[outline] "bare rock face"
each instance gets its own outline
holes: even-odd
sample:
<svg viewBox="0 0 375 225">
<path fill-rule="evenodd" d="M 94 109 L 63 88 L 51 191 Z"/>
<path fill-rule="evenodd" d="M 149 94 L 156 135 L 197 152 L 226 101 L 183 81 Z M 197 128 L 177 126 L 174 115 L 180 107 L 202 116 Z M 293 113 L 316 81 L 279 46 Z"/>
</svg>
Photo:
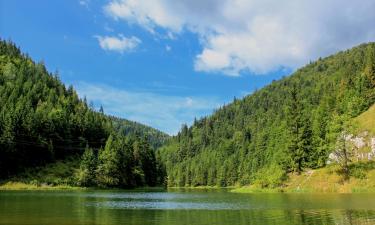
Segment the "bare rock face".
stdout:
<svg viewBox="0 0 375 225">
<path fill-rule="evenodd" d="M 333 152 L 329 154 L 328 159 L 326 163 L 326 164 L 337 163 L 339 162 L 339 160 L 336 153 Z"/>
<path fill-rule="evenodd" d="M 351 137 L 353 138 L 349 139 L 356 148 L 360 149 L 366 146 L 367 144 L 364 137 Z"/>
<path fill-rule="evenodd" d="M 375 137 L 371 138 L 371 149 L 372 157 L 375 158 Z"/>
<path fill-rule="evenodd" d="M 351 134 L 345 136 L 344 139 L 348 142 L 349 150 L 351 153 L 351 157 L 350 157 L 352 161 L 373 160 L 375 160 L 375 137 L 370 137 L 368 133 L 369 132 L 364 132 L 356 136 L 355 136 Z M 337 150 L 329 154 L 327 164 L 333 163 L 335 162 L 339 162 L 339 151 L 337 148 Z"/>
</svg>

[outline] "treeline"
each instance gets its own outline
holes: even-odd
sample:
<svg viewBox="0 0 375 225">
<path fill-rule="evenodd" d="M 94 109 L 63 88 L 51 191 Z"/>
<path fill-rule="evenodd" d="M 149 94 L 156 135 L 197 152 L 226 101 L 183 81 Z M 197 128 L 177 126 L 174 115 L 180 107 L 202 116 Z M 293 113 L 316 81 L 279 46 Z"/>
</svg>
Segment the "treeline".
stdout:
<svg viewBox="0 0 375 225">
<path fill-rule="evenodd" d="M 28 56 L 24 54 L 11 42 L 0 40 L 0 179 L 6 179 L 31 167 L 41 166 L 51 162 L 69 157 L 83 158 L 79 179 L 80 185 L 122 186 L 153 185 L 157 183 L 156 163 L 153 149 L 150 145 L 149 135 L 142 133 L 147 127 L 135 128 L 131 138 L 123 135 L 114 125 L 112 119 L 104 114 L 103 109 L 96 111 L 85 99 L 81 100 L 72 86 L 67 88 L 59 79 L 57 73 L 52 74 L 47 71 L 43 63 L 36 63 Z M 85 161 L 91 152 L 95 163 L 95 171 L 91 170 L 93 165 L 86 171 Z M 95 172 L 101 175 L 95 177 L 98 181 L 84 178 Z M 151 135 L 161 135 L 156 130 Z M 129 133 L 132 129 L 130 124 L 127 128 Z"/>
<path fill-rule="evenodd" d="M 111 134 L 108 139 L 104 148 L 97 150 L 87 147 L 83 154 L 82 159 L 77 177 L 77 184 L 81 186 L 121 187 L 149 186 L 153 186 L 164 183 L 165 172 L 161 166 L 157 163 L 154 150 L 150 146 L 146 137 L 142 138 L 138 137 L 132 138 L 127 137 L 122 134 Z"/>
<path fill-rule="evenodd" d="M 40 165 L 69 155 L 83 152 L 86 144 L 97 148 L 104 145 L 108 134 L 109 121 L 101 114 L 90 109 L 86 101 L 81 101 L 72 87 L 66 88 L 60 81 L 57 74 L 49 74 L 42 63 L 34 63 L 28 56 L 23 54 L 14 44 L 0 41 L 0 158 L 0 178 L 7 177 L 27 167 Z"/>
<path fill-rule="evenodd" d="M 162 146 L 170 137 L 169 135 L 156 129 L 142 124 L 134 121 L 130 121 L 126 119 L 116 117 L 112 116 L 109 116 L 112 122 L 114 130 L 118 131 L 118 132 L 123 134 L 126 136 L 130 136 L 134 137 L 141 134 L 148 137 L 148 140 L 151 145 L 154 149 L 156 149 Z"/>
<path fill-rule="evenodd" d="M 326 58 L 318 60 L 296 71 L 293 75 L 271 83 L 271 84 L 240 100 L 235 99 L 233 103 L 220 108 L 212 115 L 195 121 L 191 128 L 184 125 L 178 135 L 171 140 L 158 152 L 166 167 L 169 186 L 192 186 L 207 185 L 229 186 L 233 185 L 258 184 L 264 187 L 276 186 L 281 184 L 286 177 L 286 173 L 294 171 L 298 173 L 307 168 L 316 168 L 325 166 L 329 153 L 334 150 L 336 140 L 346 126 L 346 122 L 364 111 L 375 102 L 375 43 L 362 45 Z"/>
</svg>

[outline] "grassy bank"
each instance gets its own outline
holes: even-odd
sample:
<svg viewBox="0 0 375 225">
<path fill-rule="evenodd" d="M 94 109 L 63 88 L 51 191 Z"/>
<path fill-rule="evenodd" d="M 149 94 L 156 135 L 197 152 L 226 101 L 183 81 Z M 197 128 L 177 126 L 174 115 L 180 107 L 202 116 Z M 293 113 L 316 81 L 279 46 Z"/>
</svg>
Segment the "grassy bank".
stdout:
<svg viewBox="0 0 375 225">
<path fill-rule="evenodd" d="M 230 189 L 235 187 L 228 187 L 212 186 L 186 186 L 184 187 L 168 187 L 168 189 L 175 190 L 185 190 L 183 189 L 188 190 L 213 190 Z"/>
<path fill-rule="evenodd" d="M 29 168 L 16 176 L 6 180 L 0 182 L 0 190 L 81 190 L 86 188 L 74 186 L 74 172 L 78 169 L 79 165 L 79 161 L 72 157 L 65 160 L 61 160 L 53 163 L 48 164 L 42 167 Z"/>
<path fill-rule="evenodd" d="M 105 188 L 107 189 L 105 189 L 97 187 L 82 187 L 66 185 L 55 185 L 39 184 L 41 185 L 31 183 L 17 182 L 12 181 L 8 181 L 6 182 L 0 183 L 0 191 L 3 190 L 111 190 L 115 191 L 120 190 L 131 190 L 137 192 L 159 191 L 162 191 L 166 189 L 163 187 L 139 187 L 132 189 Z"/>
<path fill-rule="evenodd" d="M 271 188 L 260 187 L 256 185 L 240 187 L 228 187 L 224 188 L 216 186 L 180 187 L 168 187 L 168 190 L 213 190 L 221 190 L 230 191 L 236 193 L 274 193 L 278 192 L 323 193 L 346 193 L 369 192 L 375 192 L 375 162 L 371 161 L 367 162 L 358 162 L 350 165 L 350 176 L 349 180 L 343 180 L 343 176 L 338 172 L 340 168 L 336 165 L 330 165 L 324 168 L 313 170 L 307 170 L 299 175 L 294 173 L 288 174 L 288 178 L 281 187 Z M 79 165 L 78 162 L 72 159 L 68 159 L 54 163 L 41 168 L 31 169 L 11 179 L 0 182 L 0 190 L 83 190 L 89 188 L 77 187 L 74 182 L 74 174 Z M 164 187 L 142 187 L 133 189 L 135 191 L 154 191 L 165 190 Z"/>
<path fill-rule="evenodd" d="M 324 168 L 313 170 L 309 170 L 305 171 L 299 175 L 297 174 L 289 174 L 286 182 L 281 187 L 273 188 L 263 188 L 255 186 L 247 186 L 233 189 L 231 192 L 238 193 L 254 193 L 265 192 L 269 193 L 276 192 L 309 193 L 348 193 L 371 192 L 375 192 L 375 162 L 361 162 L 351 164 L 350 169 L 350 176 L 348 180 L 344 180 L 342 175 L 338 172 L 339 168 L 335 165 L 331 165 Z"/>
<path fill-rule="evenodd" d="M 0 190 L 82 190 L 87 189 L 82 187 L 77 187 L 66 185 L 52 185 L 42 184 L 40 185 L 36 184 L 20 182 L 8 181 L 1 184 L 0 185 Z"/>
<path fill-rule="evenodd" d="M 0 181 L 0 190 L 72 190 L 85 189 L 81 187 L 75 187 L 74 182 L 74 176 L 75 172 L 79 167 L 79 161 L 73 157 L 67 159 L 58 161 L 47 165 L 42 167 L 29 168 L 16 176 L 4 181 Z"/>
<path fill-rule="evenodd" d="M 357 124 L 360 131 L 368 131 L 371 135 L 375 135 L 375 104 L 372 106 L 366 111 L 360 115 L 356 118 L 354 120 Z"/>
<path fill-rule="evenodd" d="M 106 189 L 111 190 L 123 190 L 118 188 L 82 187 L 77 186 L 76 181 L 75 175 L 79 167 L 79 160 L 74 157 L 63 160 L 60 160 L 42 167 L 30 168 L 14 177 L 6 180 L 0 181 L 0 190 L 102 190 Z M 160 191 L 165 190 L 165 187 L 138 187 L 130 190 L 134 191 Z"/>
</svg>

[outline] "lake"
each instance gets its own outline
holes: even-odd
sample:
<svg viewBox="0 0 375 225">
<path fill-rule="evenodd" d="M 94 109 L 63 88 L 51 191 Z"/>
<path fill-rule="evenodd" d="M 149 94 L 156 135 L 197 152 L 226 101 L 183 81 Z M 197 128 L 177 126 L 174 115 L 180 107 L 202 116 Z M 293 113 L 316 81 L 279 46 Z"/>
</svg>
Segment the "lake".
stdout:
<svg viewBox="0 0 375 225">
<path fill-rule="evenodd" d="M 53 224 L 59 225 L 94 224 L 110 225 L 115 224 L 144 225 L 201 225 L 270 224 L 362 224 L 375 224 L 375 194 L 285 194 L 281 193 L 263 194 L 243 194 L 231 193 L 225 190 L 214 191 L 206 190 L 174 190 L 168 191 L 0 191 L 0 224 L 35 225 Z"/>
</svg>

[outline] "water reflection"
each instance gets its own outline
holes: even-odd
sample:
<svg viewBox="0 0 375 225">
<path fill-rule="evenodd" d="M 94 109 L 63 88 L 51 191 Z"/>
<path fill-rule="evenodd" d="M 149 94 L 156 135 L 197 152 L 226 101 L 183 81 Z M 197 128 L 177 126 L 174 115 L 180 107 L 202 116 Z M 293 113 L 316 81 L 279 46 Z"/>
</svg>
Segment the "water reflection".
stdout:
<svg viewBox="0 0 375 225">
<path fill-rule="evenodd" d="M 220 225 L 247 224 L 275 224 L 279 225 L 286 224 L 296 225 L 303 224 L 341 224 L 360 225 L 375 224 L 375 194 L 359 194 L 347 195 L 327 194 L 323 195 L 301 194 L 259 194 L 247 195 L 222 192 L 144 192 L 110 192 L 106 191 L 70 192 L 4 192 L 0 193 L 0 224 L 28 224 L 33 225 L 46 224 L 69 225 L 84 224 L 117 224 L 142 225 L 146 224 L 157 225 L 187 225 L 216 224 Z"/>
</svg>

